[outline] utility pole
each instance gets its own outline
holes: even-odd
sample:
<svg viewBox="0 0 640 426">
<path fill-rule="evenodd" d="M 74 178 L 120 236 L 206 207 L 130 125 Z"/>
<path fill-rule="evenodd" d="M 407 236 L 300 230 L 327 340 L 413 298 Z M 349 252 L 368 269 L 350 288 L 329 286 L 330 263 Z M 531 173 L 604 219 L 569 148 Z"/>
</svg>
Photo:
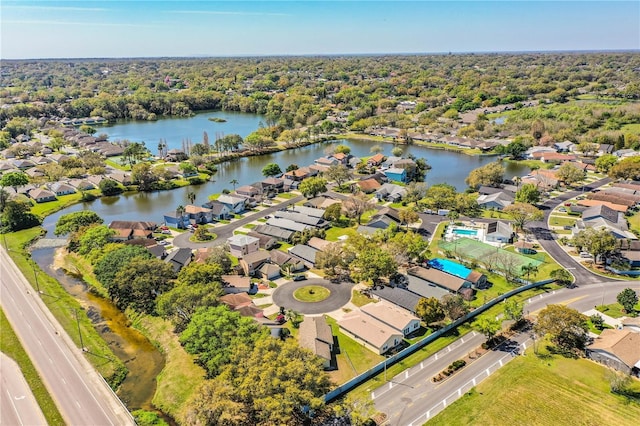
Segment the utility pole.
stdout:
<svg viewBox="0 0 640 426">
<path fill-rule="evenodd" d="M 78 315 L 77 309 L 73 307 L 77 324 L 78 331 L 80 340 L 81 349 L 84 353 L 85 350 L 82 337 L 80 325 Z"/>
<path fill-rule="evenodd" d="M 34 274 L 37 291 L 39 293 L 41 293 L 39 288 L 39 284 L 37 272 L 35 264 L 32 264 L 32 266 Z"/>
</svg>

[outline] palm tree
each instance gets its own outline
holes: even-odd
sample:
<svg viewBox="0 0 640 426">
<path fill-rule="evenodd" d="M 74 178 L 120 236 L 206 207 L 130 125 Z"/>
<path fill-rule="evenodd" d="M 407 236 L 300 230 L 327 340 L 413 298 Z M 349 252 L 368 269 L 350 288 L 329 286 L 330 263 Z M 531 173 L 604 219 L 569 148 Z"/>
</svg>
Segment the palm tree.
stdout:
<svg viewBox="0 0 640 426">
<path fill-rule="evenodd" d="M 233 190 L 235 191 L 236 186 L 239 182 L 238 180 L 234 179 L 230 181 L 230 184 L 234 185 L 233 186 Z"/>
<path fill-rule="evenodd" d="M 196 200 L 196 195 L 193 191 L 189 191 L 187 195 L 187 197 L 190 202 L 190 204 L 194 204 L 195 198 Z"/>
<path fill-rule="evenodd" d="M 522 272 L 526 275 L 528 281 L 531 274 L 535 276 L 538 272 L 538 267 L 530 263 L 531 264 L 523 265 L 521 268 Z"/>
<path fill-rule="evenodd" d="M 177 227 L 180 229 L 181 228 L 184 226 L 182 218 L 184 214 L 185 210 L 184 206 L 180 205 L 176 208 L 176 215 L 178 219 Z"/>
</svg>

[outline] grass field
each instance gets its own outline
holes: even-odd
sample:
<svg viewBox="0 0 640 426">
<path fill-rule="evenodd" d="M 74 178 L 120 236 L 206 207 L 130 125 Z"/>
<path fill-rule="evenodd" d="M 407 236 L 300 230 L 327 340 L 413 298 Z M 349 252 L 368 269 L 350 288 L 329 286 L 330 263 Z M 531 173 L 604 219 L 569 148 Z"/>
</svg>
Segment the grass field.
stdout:
<svg viewBox="0 0 640 426">
<path fill-rule="evenodd" d="M 549 224 L 552 226 L 572 226 L 576 223 L 577 219 L 575 218 L 564 217 L 551 215 L 549 220 Z"/>
<path fill-rule="evenodd" d="M 298 289 L 293 292 L 293 296 L 296 300 L 309 303 L 318 302 L 324 300 L 330 296 L 330 290 L 325 288 L 321 286 L 312 285 L 308 285 Z"/>
<path fill-rule="evenodd" d="M 541 359 L 529 352 L 525 356 L 517 357 L 489 378 L 427 423 L 427 425 L 536 425 L 636 425 L 640 417 L 640 404 L 627 402 L 625 398 L 610 393 L 607 377 L 608 369 L 602 366 L 585 359 L 568 359 L 557 356 L 547 356 Z M 635 380 L 633 387 L 633 391 L 640 392 L 640 381 Z"/>
<path fill-rule="evenodd" d="M 359 307 L 363 306 L 370 303 L 377 303 L 377 300 L 369 297 L 365 295 L 361 292 L 357 290 L 353 290 L 352 293 L 351 303 Z"/>
<path fill-rule="evenodd" d="M 640 313 L 640 303 L 635 305 L 635 313 L 630 314 L 625 312 L 622 306 L 618 303 L 612 303 L 614 304 L 596 306 L 596 309 L 604 314 L 614 318 L 619 318 L 627 316 L 631 317 L 636 316 L 639 311 Z"/>
<path fill-rule="evenodd" d="M 14 332 L 1 308 L 0 310 L 0 350 L 17 362 L 45 417 L 49 425 L 65 425 L 64 421 L 31 361 Z"/>
<path fill-rule="evenodd" d="M 204 369 L 194 363 L 194 357 L 188 354 L 180 344 L 178 340 L 178 336 L 173 333 L 173 327 L 170 322 L 157 317 L 146 316 L 133 319 L 133 325 L 162 350 L 165 356 L 166 363 L 164 368 L 157 378 L 157 387 L 153 400 L 153 404 L 164 412 L 177 419 L 182 418 L 185 403 L 198 388 L 200 384 L 204 381 L 205 373 Z"/>
</svg>

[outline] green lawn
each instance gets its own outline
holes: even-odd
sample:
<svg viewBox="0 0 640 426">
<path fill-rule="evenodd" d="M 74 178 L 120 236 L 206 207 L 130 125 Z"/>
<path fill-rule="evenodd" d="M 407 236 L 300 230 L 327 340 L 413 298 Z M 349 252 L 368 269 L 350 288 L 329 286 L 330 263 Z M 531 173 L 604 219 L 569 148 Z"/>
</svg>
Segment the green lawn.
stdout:
<svg viewBox="0 0 640 426">
<path fill-rule="evenodd" d="M 249 223 L 249 224 L 244 225 L 243 227 L 247 229 L 254 229 L 257 225 Z"/>
<path fill-rule="evenodd" d="M 157 346 L 161 349 L 165 357 L 166 363 L 164 368 L 157 378 L 157 387 L 152 403 L 164 412 L 177 419 L 183 418 L 187 401 L 204 381 L 205 373 L 204 369 L 196 364 L 193 356 L 188 354 L 179 342 L 178 337 L 173 331 L 173 326 L 169 321 L 156 317 L 145 315 L 133 320 L 134 326 L 138 329 Z"/>
<path fill-rule="evenodd" d="M 640 417 L 640 404 L 627 402 L 625 398 L 610 393 L 607 375 L 609 370 L 600 365 L 585 359 L 574 360 L 555 356 L 546 356 L 540 359 L 530 351 L 524 356 L 517 357 L 486 380 L 427 423 L 429 425 L 531 425 L 630 425 L 637 424 Z M 640 392 L 640 382 L 635 380 L 633 386 L 633 391 Z"/>
<path fill-rule="evenodd" d="M 0 346 L 0 350 L 17 362 L 42 411 L 49 425 L 64 425 L 65 423 L 55 404 L 44 385 L 38 373 L 14 332 L 2 309 L 0 309 Z"/>
<path fill-rule="evenodd" d="M 277 198 L 284 199 L 284 200 L 288 200 L 297 196 L 297 194 L 289 193 L 281 193 L 277 195 Z"/>
<path fill-rule="evenodd" d="M 439 249 L 438 244 L 441 240 L 444 232 L 445 227 L 449 224 L 445 221 L 438 224 L 433 234 L 429 247 L 430 253 L 431 251 L 432 256 L 436 256 Z"/>
<path fill-rule="evenodd" d="M 636 314 L 631 314 L 624 312 L 622 305 L 618 303 L 612 303 L 614 304 L 596 306 L 596 309 L 604 314 L 614 318 L 620 318 L 626 316 L 632 316 Z M 640 303 L 635 306 L 635 312 L 640 312 Z"/>
<path fill-rule="evenodd" d="M 551 215 L 549 220 L 549 224 L 552 226 L 573 226 L 577 220 L 576 218 L 564 217 L 557 216 Z"/>
<path fill-rule="evenodd" d="M 339 237 L 345 235 L 349 236 L 354 235 L 357 233 L 356 229 L 352 228 L 332 227 L 326 230 L 325 239 L 329 241 L 339 241 Z"/>
<path fill-rule="evenodd" d="M 35 203 L 31 209 L 32 213 L 33 213 L 42 218 L 46 216 L 56 212 L 64 208 L 77 203 L 82 199 L 82 195 L 79 193 L 75 193 L 73 194 L 65 195 L 57 197 L 57 200 L 43 203 Z"/>
<path fill-rule="evenodd" d="M 376 303 L 379 301 L 377 300 L 369 297 L 365 295 L 361 292 L 357 290 L 353 290 L 352 293 L 351 303 L 359 307 L 363 306 L 370 303 Z"/>
<path fill-rule="evenodd" d="M 53 278 L 41 271 L 30 258 L 24 247 L 41 233 L 41 228 L 38 227 L 12 233 L 6 234 L 6 240 L 8 244 L 10 255 L 35 290 L 36 286 L 33 268 L 37 268 L 39 289 L 43 292 L 42 299 L 77 346 L 80 347 L 78 328 L 74 313 L 76 308 L 80 313 L 84 312 L 76 299 L 72 296 Z M 91 321 L 86 314 L 80 314 L 79 320 L 84 346 L 88 348 L 87 359 L 106 380 L 112 387 L 116 388 L 126 375 L 126 367 L 111 351 L 106 343 L 95 329 Z M 105 363 L 105 359 L 111 360 Z"/>
<path fill-rule="evenodd" d="M 626 218 L 628 222 L 630 230 L 633 231 L 640 231 L 640 213 L 635 213 L 635 214 Z"/>
<path fill-rule="evenodd" d="M 308 303 L 318 302 L 324 300 L 330 296 L 331 291 L 325 287 L 313 285 L 309 285 L 300 288 L 294 291 L 293 296 L 295 299 L 304 302 L 310 302 Z"/>
<path fill-rule="evenodd" d="M 368 349 L 364 346 L 341 332 L 335 320 L 326 316 L 327 323 L 331 326 L 333 333 L 337 338 L 340 353 L 336 356 L 338 365 L 338 370 L 329 373 L 336 385 L 341 384 L 372 367 L 383 360 L 384 356 L 379 355 Z"/>
<path fill-rule="evenodd" d="M 499 211 L 494 210 L 490 210 L 484 209 L 486 210 L 483 210 L 480 217 L 484 218 L 506 219 L 511 220 L 511 216 L 510 216 L 506 213 Z"/>
<path fill-rule="evenodd" d="M 627 124 L 623 126 L 621 130 L 624 132 L 629 132 L 633 133 L 640 134 L 640 123 L 634 123 L 632 124 Z"/>
</svg>

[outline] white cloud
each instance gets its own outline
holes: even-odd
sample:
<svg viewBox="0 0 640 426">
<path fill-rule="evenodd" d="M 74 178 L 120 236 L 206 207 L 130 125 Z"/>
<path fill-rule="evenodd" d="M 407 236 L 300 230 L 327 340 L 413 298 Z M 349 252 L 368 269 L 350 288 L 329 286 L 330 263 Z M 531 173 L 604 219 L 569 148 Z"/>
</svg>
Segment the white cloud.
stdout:
<svg viewBox="0 0 640 426">
<path fill-rule="evenodd" d="M 135 24 L 121 23 L 94 22 L 72 21 L 41 20 L 40 20 L 1 20 L 2 25 L 12 24 L 17 25 L 52 25 L 75 26 L 89 26 L 96 27 L 94 26 L 111 27 L 130 27 L 134 28 L 147 27 L 156 27 L 156 25 Z"/>
<path fill-rule="evenodd" d="M 291 14 L 281 13 L 257 12 L 250 12 L 228 11 L 222 11 L 200 10 L 170 10 L 165 13 L 184 14 L 212 15 L 241 16 L 292 16 Z"/>
<path fill-rule="evenodd" d="M 57 10 L 62 11 L 76 11 L 99 12 L 106 11 L 109 9 L 101 8 L 83 7 L 61 6 L 38 6 L 34 5 L 30 6 L 24 5 L 6 5 L 1 7 L 4 9 L 9 9 L 32 10 L 53 11 Z"/>
</svg>

